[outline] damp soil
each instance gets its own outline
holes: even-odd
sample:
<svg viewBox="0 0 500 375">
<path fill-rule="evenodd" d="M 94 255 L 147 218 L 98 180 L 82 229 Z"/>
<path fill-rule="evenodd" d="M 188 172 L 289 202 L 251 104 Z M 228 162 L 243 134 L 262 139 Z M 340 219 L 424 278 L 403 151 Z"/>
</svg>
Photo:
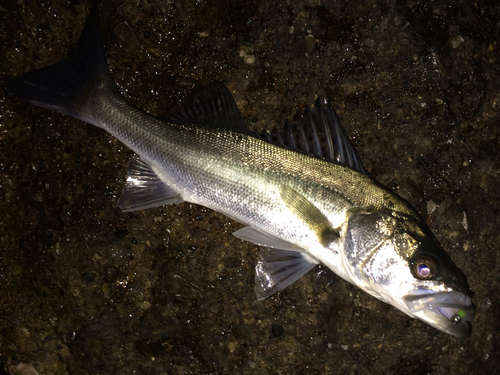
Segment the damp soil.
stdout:
<svg viewBox="0 0 500 375">
<path fill-rule="evenodd" d="M 26 104 L 6 92 L 5 85 L 21 74 L 59 61 L 75 46 L 89 10 L 89 2 L 56 0 L 38 1 L 21 0 L 0 5 L 0 362 L 0 374 L 450 374 L 485 374 L 499 368 L 500 317 L 499 207 L 500 65 L 499 61 L 500 5 L 492 1 L 307 1 L 103 0 L 100 8 L 103 39 L 112 75 L 125 98 L 140 108 L 161 118 L 194 89 L 217 80 L 228 85 L 244 118 L 252 129 L 269 129 L 298 114 L 320 94 L 331 100 L 371 176 L 415 205 L 455 263 L 467 276 L 477 309 L 471 339 L 457 339 L 409 317 L 336 277 L 326 267 L 318 267 L 293 285 L 263 302 L 254 297 L 254 267 L 260 249 L 231 236 L 242 225 L 208 209 L 187 203 L 125 214 L 115 207 L 124 182 L 130 151 L 104 131 L 63 115 Z"/>
</svg>

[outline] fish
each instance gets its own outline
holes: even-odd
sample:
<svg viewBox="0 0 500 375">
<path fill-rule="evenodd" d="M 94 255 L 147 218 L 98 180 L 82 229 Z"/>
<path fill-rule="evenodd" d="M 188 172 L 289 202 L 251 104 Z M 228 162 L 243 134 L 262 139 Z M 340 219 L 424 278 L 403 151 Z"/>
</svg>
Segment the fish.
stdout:
<svg viewBox="0 0 500 375">
<path fill-rule="evenodd" d="M 32 104 L 68 115 L 98 127 L 110 133 L 136 154 L 130 159 L 125 186 L 117 204 L 125 212 L 185 202 L 206 206 L 244 225 L 232 234 L 236 237 L 262 247 L 255 268 L 255 292 L 258 299 L 262 300 L 287 287 L 319 264 L 323 264 L 341 278 L 379 299 L 443 332 L 461 338 L 470 336 L 475 309 L 467 279 L 446 253 L 416 210 L 405 200 L 373 179 L 366 170 L 329 101 L 322 97 L 280 128 L 264 132 L 252 131 L 244 121 L 228 88 L 221 82 L 212 83 L 196 91 L 163 119 L 156 118 L 128 103 L 120 94 L 110 74 L 101 40 L 98 6 L 93 2 L 75 51 L 69 58 L 44 68 L 23 74 L 7 86 L 11 93 Z"/>
</svg>

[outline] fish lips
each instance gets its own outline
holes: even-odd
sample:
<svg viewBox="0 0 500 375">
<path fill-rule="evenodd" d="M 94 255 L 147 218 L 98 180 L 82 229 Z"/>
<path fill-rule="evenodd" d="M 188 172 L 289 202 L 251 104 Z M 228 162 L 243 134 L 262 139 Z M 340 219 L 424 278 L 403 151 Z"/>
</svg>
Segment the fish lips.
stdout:
<svg viewBox="0 0 500 375">
<path fill-rule="evenodd" d="M 470 322 L 473 318 L 475 314 L 475 308 L 471 301 L 470 297 L 463 293 L 454 291 L 448 292 L 435 292 L 431 290 L 420 290 L 413 294 L 406 295 L 403 300 L 411 313 L 416 317 L 422 320 L 440 330 L 457 337 L 465 338 L 470 336 L 472 328 Z"/>
</svg>

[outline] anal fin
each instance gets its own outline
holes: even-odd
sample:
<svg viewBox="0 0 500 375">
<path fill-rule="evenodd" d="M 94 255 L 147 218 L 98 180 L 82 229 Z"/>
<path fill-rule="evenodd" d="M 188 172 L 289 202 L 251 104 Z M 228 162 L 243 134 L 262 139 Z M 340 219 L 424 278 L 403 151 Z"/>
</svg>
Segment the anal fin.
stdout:
<svg viewBox="0 0 500 375">
<path fill-rule="evenodd" d="M 134 156 L 129 161 L 127 178 L 125 186 L 117 204 L 123 211 L 133 211 L 161 206 L 163 205 L 183 202 L 182 198 L 178 193 L 163 182 L 152 169 L 149 165 L 136 156 Z"/>
</svg>

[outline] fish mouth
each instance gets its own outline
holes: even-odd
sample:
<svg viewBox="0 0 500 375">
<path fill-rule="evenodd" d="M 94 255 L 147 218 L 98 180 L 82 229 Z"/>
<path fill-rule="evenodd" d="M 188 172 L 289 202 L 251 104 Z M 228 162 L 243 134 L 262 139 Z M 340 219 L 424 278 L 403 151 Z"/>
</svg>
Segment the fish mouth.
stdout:
<svg viewBox="0 0 500 375">
<path fill-rule="evenodd" d="M 422 320 L 436 328 L 452 335 L 463 338 L 470 336 L 472 328 L 470 322 L 473 318 L 475 314 L 475 308 L 471 301 L 470 297 L 460 292 L 435 292 L 428 290 L 420 290 L 405 296 L 404 301 L 410 312 L 416 317 Z"/>
</svg>

